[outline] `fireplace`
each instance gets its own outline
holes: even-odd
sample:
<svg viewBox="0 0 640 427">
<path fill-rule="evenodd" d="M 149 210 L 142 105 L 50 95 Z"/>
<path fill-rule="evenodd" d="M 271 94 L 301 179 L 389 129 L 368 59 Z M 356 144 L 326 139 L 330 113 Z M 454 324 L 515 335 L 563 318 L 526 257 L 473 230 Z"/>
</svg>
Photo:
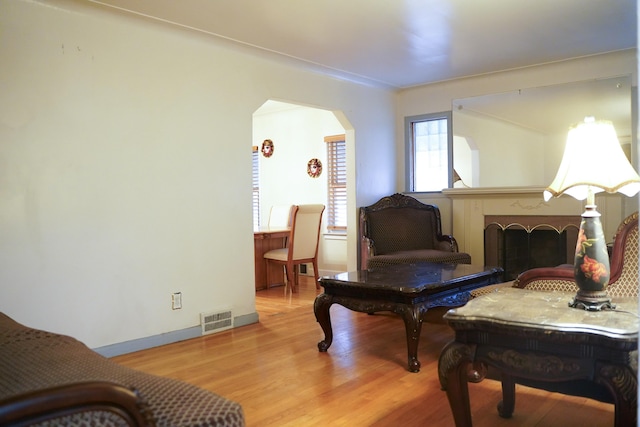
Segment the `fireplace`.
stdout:
<svg viewBox="0 0 640 427">
<path fill-rule="evenodd" d="M 507 281 L 515 279 L 522 272 L 532 268 L 541 267 L 550 267 L 562 264 L 573 264 L 573 261 L 581 216 L 515 216 L 485 216 L 484 243 L 485 265 L 501 266 L 504 270 L 503 280 Z"/>
</svg>

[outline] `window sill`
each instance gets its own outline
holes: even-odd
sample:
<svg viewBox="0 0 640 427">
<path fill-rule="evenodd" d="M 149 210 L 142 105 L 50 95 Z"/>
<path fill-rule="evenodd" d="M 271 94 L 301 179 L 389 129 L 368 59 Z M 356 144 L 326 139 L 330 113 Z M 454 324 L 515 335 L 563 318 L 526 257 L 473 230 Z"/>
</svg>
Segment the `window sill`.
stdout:
<svg viewBox="0 0 640 427">
<path fill-rule="evenodd" d="M 344 233 L 337 233 L 333 232 L 335 233 L 323 233 L 323 235 L 324 239 L 329 240 L 346 240 L 347 236 L 346 232 Z"/>
</svg>

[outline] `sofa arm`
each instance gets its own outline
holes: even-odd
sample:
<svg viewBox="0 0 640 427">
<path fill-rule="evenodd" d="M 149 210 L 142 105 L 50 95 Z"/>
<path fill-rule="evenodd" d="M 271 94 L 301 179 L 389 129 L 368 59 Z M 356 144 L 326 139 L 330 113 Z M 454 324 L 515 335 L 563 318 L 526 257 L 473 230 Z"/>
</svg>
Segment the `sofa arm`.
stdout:
<svg viewBox="0 0 640 427">
<path fill-rule="evenodd" d="M 143 402 L 136 392 L 118 384 L 100 381 L 73 383 L 35 391 L 11 397 L 0 402 L 0 425 L 26 425 L 48 421 L 54 424 L 61 424 L 72 423 L 78 425 L 98 425 L 107 418 L 111 425 L 134 426 L 156 426 L 151 413 L 147 405 Z"/>
<path fill-rule="evenodd" d="M 563 265 L 556 267 L 543 267 L 535 268 L 522 272 L 515 280 L 513 286 L 519 288 L 543 291 L 553 291 L 574 292 L 578 290 L 574 276 L 573 265 Z"/>
<path fill-rule="evenodd" d="M 455 238 L 451 235 L 443 235 L 437 236 L 436 245 L 436 249 L 444 251 L 453 252 L 457 252 L 459 251 L 457 242 Z"/>
</svg>

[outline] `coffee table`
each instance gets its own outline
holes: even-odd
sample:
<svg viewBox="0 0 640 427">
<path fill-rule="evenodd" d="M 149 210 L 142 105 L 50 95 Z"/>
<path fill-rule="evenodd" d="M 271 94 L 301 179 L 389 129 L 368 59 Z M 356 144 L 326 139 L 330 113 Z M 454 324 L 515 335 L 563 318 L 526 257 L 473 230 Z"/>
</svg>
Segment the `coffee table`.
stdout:
<svg viewBox="0 0 640 427">
<path fill-rule="evenodd" d="M 456 338 L 444 348 L 440 356 L 438 369 L 441 386 L 446 392 L 457 427 L 472 427 L 468 383 L 482 381 L 487 374 L 489 367 L 498 371 L 502 382 L 503 399 L 498 405 L 499 415 L 504 418 L 511 418 L 515 405 L 515 383 L 523 385 L 611 402 L 615 404 L 615 426 L 636 426 L 637 417 L 638 307 L 637 297 L 616 300 L 617 309 L 594 312 L 568 307 L 575 293 L 547 292 L 503 287 L 496 292 L 475 299 L 465 306 L 448 311 L 443 317 L 455 331 Z"/>
<path fill-rule="evenodd" d="M 314 304 L 314 313 L 325 334 L 325 339 L 318 343 L 319 352 L 326 352 L 331 345 L 333 336 L 329 310 L 332 304 L 336 303 L 354 311 L 371 314 L 381 311 L 390 311 L 402 316 L 405 325 L 408 353 L 408 370 L 417 373 L 420 369 L 417 352 L 423 318 L 428 309 L 439 306 L 454 307 L 464 305 L 470 298 L 470 290 L 500 282 L 503 271 L 500 267 L 488 267 L 463 264 L 418 263 L 392 265 L 372 269 L 341 273 L 333 276 L 324 276 L 319 280 L 325 291 L 316 297 Z"/>
</svg>

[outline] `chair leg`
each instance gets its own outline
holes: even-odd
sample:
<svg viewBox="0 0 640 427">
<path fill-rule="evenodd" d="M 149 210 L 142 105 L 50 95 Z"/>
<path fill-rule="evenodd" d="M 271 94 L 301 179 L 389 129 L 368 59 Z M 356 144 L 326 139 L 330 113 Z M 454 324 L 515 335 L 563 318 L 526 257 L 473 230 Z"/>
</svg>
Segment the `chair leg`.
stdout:
<svg viewBox="0 0 640 427">
<path fill-rule="evenodd" d="M 320 289 L 319 278 L 318 266 L 317 259 L 314 258 L 312 261 L 312 264 L 314 272 L 315 283 L 316 289 Z"/>
<path fill-rule="evenodd" d="M 284 282 L 283 284 L 285 288 L 285 290 L 290 283 L 290 278 L 285 264 L 282 265 L 283 271 L 283 278 Z"/>
<path fill-rule="evenodd" d="M 292 292 L 297 292 L 297 286 L 296 279 L 294 273 L 294 265 L 291 263 L 287 263 L 286 266 L 287 276 L 291 284 L 291 288 Z"/>
<path fill-rule="evenodd" d="M 266 289 L 269 289 L 271 284 L 269 278 L 270 280 L 270 264 L 271 264 L 265 257 L 264 260 L 265 264 L 266 280 Z"/>
</svg>

